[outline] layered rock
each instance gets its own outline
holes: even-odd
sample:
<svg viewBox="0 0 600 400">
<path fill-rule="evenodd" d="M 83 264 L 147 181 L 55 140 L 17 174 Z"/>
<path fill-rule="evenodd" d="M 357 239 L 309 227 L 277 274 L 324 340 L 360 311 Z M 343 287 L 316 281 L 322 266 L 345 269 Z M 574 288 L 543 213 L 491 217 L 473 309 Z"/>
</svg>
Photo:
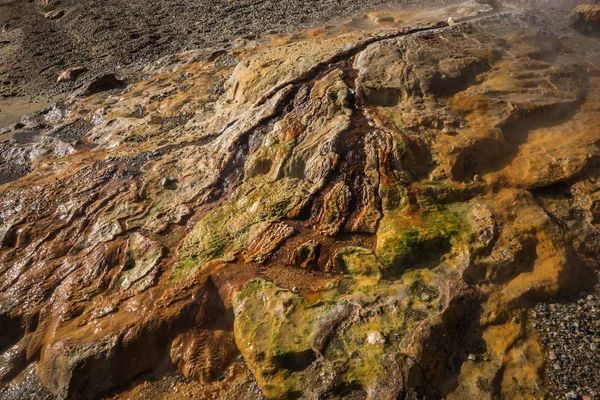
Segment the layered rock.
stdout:
<svg viewBox="0 0 600 400">
<path fill-rule="evenodd" d="M 151 376 L 177 372 L 204 385 L 198 395 L 256 398 L 255 384 L 267 398 L 482 398 L 543 397 L 543 351 L 525 312 L 538 301 L 585 287 L 600 255 L 598 190 L 600 76 L 597 56 L 586 52 L 590 37 L 564 39 L 540 31 L 535 19 L 517 12 L 495 12 L 492 6 L 472 2 L 434 12 L 369 16 L 366 20 L 225 52 L 194 51 L 163 59 L 146 71 L 150 78 L 120 89 L 88 95 L 42 113 L 23 126 L 7 129 L 3 135 L 31 153 L 43 139 L 70 149 L 30 155 L 28 169 L 5 177 L 0 190 L 0 325 L 0 394 L 23 397 L 41 391 L 54 398 L 91 398 Z M 36 130 L 32 141 L 19 143 L 26 130 Z M 452 16 L 457 24 L 439 23 Z"/>
</svg>

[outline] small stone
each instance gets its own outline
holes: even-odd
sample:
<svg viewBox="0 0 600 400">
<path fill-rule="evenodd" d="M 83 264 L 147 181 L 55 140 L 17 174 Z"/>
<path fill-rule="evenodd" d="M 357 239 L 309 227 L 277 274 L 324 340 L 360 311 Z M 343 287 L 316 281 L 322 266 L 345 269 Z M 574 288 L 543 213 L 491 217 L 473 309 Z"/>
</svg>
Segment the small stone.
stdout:
<svg viewBox="0 0 600 400">
<path fill-rule="evenodd" d="M 430 295 L 426 293 L 422 293 L 421 297 L 421 301 L 425 302 L 429 302 L 431 300 L 431 296 Z"/>
<path fill-rule="evenodd" d="M 383 344 L 385 343 L 385 339 L 381 333 L 377 331 L 372 331 L 367 334 L 367 341 L 370 345 Z"/>
<path fill-rule="evenodd" d="M 390 16 L 383 16 L 375 18 L 374 22 L 379 24 L 384 23 L 389 23 L 394 22 L 394 17 Z"/>
<path fill-rule="evenodd" d="M 598 349 L 598 344 L 595 342 L 594 342 L 590 344 L 590 350 L 595 351 L 599 350 Z"/>
<path fill-rule="evenodd" d="M 121 99 L 117 96 L 111 95 L 112 96 L 108 96 L 105 102 L 109 104 L 115 104 L 119 102 L 120 100 Z"/>
<path fill-rule="evenodd" d="M 553 364 L 553 368 L 556 370 L 560 370 L 561 368 L 561 366 L 559 362 L 558 361 Z"/>
<path fill-rule="evenodd" d="M 88 70 L 85 66 L 76 66 L 63 71 L 62 71 L 57 80 L 58 83 L 65 82 L 70 82 L 74 81 L 82 74 Z"/>
<path fill-rule="evenodd" d="M 452 17 L 449 17 L 447 21 L 448 25 L 450 26 L 455 25 L 456 22 L 455 21 Z"/>
<path fill-rule="evenodd" d="M 454 130 L 446 129 L 442 132 L 446 135 L 451 136 L 457 136 L 458 134 L 458 132 Z"/>
<path fill-rule="evenodd" d="M 468 360 L 473 361 L 477 361 L 477 355 L 475 354 L 469 354 L 468 356 Z"/>
<path fill-rule="evenodd" d="M 557 359 L 557 357 L 555 353 L 554 352 L 550 352 L 549 355 L 549 359 L 553 361 Z"/>
<path fill-rule="evenodd" d="M 55 11 L 50 11 L 44 14 L 44 18 L 52 20 L 60 19 L 63 15 L 64 17 L 65 11 L 63 10 L 53 10 Z"/>
<path fill-rule="evenodd" d="M 162 177 L 160 182 L 161 186 L 165 188 L 172 184 L 172 180 L 166 177 Z"/>
</svg>

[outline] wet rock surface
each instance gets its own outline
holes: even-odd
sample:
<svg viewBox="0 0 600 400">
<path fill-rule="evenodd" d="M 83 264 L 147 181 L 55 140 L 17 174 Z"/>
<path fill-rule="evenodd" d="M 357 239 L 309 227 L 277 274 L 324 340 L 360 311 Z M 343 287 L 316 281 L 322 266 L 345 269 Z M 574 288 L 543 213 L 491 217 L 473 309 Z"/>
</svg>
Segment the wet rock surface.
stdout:
<svg viewBox="0 0 600 400">
<path fill-rule="evenodd" d="M 162 58 L 147 66 L 138 81 L 126 85 L 116 76 L 100 79 L 95 87 L 2 130 L 0 217 L 0 398 L 89 398 L 349 398 L 388 399 L 403 398 L 538 398 L 554 395 L 597 396 L 597 352 L 588 357 L 598 336 L 594 288 L 600 256 L 600 139 L 597 128 L 600 109 L 600 78 L 597 39 L 569 29 L 561 13 L 565 37 L 552 33 L 557 14 L 506 9 L 495 3 L 468 2 L 440 9 L 374 12 L 348 22 L 285 36 L 241 42 L 229 49 L 198 49 Z M 577 363 L 568 373 L 558 374 L 550 364 L 552 351 L 562 364 Z M 584 291 L 593 297 L 567 304 L 569 296 Z"/>
</svg>

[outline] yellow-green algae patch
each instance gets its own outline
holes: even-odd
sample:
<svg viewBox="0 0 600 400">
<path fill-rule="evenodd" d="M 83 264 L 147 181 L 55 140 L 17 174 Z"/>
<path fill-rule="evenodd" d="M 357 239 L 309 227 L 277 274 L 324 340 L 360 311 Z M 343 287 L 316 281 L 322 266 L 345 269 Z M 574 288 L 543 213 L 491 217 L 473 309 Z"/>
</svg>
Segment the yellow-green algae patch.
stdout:
<svg viewBox="0 0 600 400">
<path fill-rule="evenodd" d="M 457 204 L 431 206 L 417 213 L 412 213 L 405 210 L 398 209 L 385 212 L 380 224 L 377 234 L 377 244 L 375 252 L 384 270 L 384 275 L 398 275 L 407 269 L 426 266 L 431 262 L 435 267 L 441 256 L 449 252 L 455 243 L 459 241 L 468 241 L 471 229 L 467 218 L 468 210 L 468 205 L 464 203 L 455 203 Z"/>
<path fill-rule="evenodd" d="M 290 398 L 299 393 L 305 375 L 333 371 L 343 385 L 367 387 L 374 382 L 385 378 L 386 372 L 382 366 L 382 359 L 386 354 L 398 352 L 404 334 L 416 322 L 405 313 L 411 306 L 410 287 L 400 281 L 356 281 L 346 277 L 328 290 L 306 299 L 263 280 L 255 280 L 235 295 L 233 301 L 235 316 L 234 331 L 237 345 L 265 394 L 270 398 Z M 424 315 L 436 308 L 422 307 Z"/>
<path fill-rule="evenodd" d="M 372 252 L 364 248 L 358 247 L 343 247 L 335 252 L 330 261 L 331 265 L 330 270 L 333 271 L 342 273 L 346 275 L 355 277 L 364 276 L 380 277 L 380 266 L 378 260 Z"/>
<path fill-rule="evenodd" d="M 237 344 L 265 394 L 270 398 L 288 398 L 299 392 L 304 374 L 313 372 L 315 368 L 334 369 L 347 383 L 367 386 L 372 381 L 380 378 L 384 372 L 380 365 L 380 357 L 386 353 L 384 341 L 368 343 L 369 335 L 375 335 L 379 338 L 404 332 L 407 326 L 400 314 L 380 312 L 384 309 L 376 300 L 381 296 L 395 295 L 388 292 L 400 291 L 401 283 L 392 284 L 378 289 L 372 281 L 368 291 L 345 292 L 340 285 L 311 300 L 307 300 L 289 291 L 278 288 L 271 283 L 259 279 L 252 282 L 234 297 L 235 324 L 234 329 Z M 373 310 L 380 310 L 371 316 L 364 315 L 361 305 L 373 305 Z M 319 358 L 327 365 L 313 364 Z"/>
<path fill-rule="evenodd" d="M 299 391 L 299 377 L 294 369 L 304 370 L 314 359 L 312 342 L 317 330 L 316 313 L 324 310 L 325 306 L 307 307 L 301 297 L 289 291 L 280 289 L 271 283 L 258 279 L 246 285 L 233 299 L 233 305 L 236 316 L 234 328 L 237 344 L 245 360 L 249 363 L 257 379 L 261 381 L 263 390 L 268 393 L 269 397 L 280 398 L 287 394 Z"/>
<path fill-rule="evenodd" d="M 219 259 L 227 255 L 232 250 L 246 247 L 251 240 L 263 231 L 272 222 L 284 216 L 302 201 L 307 196 L 308 188 L 299 179 L 283 178 L 274 182 L 266 182 L 262 177 L 256 177 L 243 183 L 231 201 L 217 208 L 200 220 L 184 241 L 180 254 L 180 260 L 175 276 L 183 276 L 213 260 Z"/>
</svg>

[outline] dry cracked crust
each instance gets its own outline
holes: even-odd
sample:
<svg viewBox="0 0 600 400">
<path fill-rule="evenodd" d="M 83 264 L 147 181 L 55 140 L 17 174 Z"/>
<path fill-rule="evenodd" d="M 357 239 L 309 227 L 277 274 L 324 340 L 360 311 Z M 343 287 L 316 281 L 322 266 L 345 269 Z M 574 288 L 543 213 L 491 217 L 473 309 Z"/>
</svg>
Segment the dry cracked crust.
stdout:
<svg viewBox="0 0 600 400">
<path fill-rule="evenodd" d="M 27 168 L 16 170 L 10 160 L 1 165 L 5 183 L 0 188 L 0 377 L 2 398 L 182 398 L 415 398 L 539 398 L 546 395 L 545 352 L 530 315 L 535 304 L 594 286 L 600 253 L 600 159 L 598 125 L 600 86 L 596 39 L 577 35 L 561 38 L 538 29 L 548 22 L 545 15 L 508 11 L 472 2 L 432 12 L 376 12 L 352 23 L 244 45 L 226 52 L 192 51 L 164 58 L 146 69 L 149 78 L 131 85 L 58 104 L 1 133 L 11 143 L 8 154 Z M 450 15 L 458 24 L 442 24 Z"/>
</svg>

